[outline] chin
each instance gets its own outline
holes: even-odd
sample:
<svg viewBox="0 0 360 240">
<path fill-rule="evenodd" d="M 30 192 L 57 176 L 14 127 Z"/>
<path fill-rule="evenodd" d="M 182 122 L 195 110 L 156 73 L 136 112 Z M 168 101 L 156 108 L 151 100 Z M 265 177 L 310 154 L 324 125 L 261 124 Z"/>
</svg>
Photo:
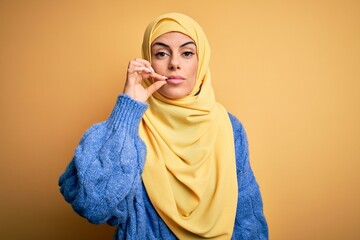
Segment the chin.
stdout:
<svg viewBox="0 0 360 240">
<path fill-rule="evenodd" d="M 160 94 L 169 99 L 176 100 L 176 99 L 180 99 L 187 96 L 188 94 L 181 93 L 177 92 L 173 93 L 175 92 L 164 92 L 160 91 Z"/>
</svg>

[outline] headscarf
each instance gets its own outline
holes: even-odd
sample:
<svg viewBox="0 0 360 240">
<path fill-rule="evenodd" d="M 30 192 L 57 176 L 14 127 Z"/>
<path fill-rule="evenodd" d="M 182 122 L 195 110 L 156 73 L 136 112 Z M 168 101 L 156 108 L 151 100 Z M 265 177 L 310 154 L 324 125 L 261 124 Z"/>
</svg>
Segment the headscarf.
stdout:
<svg viewBox="0 0 360 240">
<path fill-rule="evenodd" d="M 208 66 L 210 57 L 210 48 L 206 37 L 201 27 L 192 19 L 182 14 L 176 13 L 170 13 L 159 16 L 152 21 L 147 28 L 144 35 L 142 50 L 143 58 L 151 62 L 151 45 L 156 38 L 167 32 L 179 32 L 187 35 L 197 44 L 198 68 L 195 86 L 188 96 L 178 99 L 169 99 L 156 92 L 148 99 L 149 107 L 145 113 L 140 124 L 139 133 L 147 148 L 146 160 L 142 176 L 145 187 L 153 206 L 166 224 L 179 239 L 230 239 L 233 231 L 238 195 L 234 143 L 232 128 L 227 112 L 223 106 L 216 102 L 211 83 L 211 78 Z M 145 81 L 146 86 L 151 85 L 151 79 Z"/>
</svg>

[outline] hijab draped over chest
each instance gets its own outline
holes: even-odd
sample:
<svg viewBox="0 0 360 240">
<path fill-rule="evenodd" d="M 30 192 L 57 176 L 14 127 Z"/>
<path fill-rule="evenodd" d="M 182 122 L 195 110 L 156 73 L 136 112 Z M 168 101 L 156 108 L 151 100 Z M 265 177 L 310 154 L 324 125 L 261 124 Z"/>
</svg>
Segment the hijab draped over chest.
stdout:
<svg viewBox="0 0 360 240">
<path fill-rule="evenodd" d="M 151 201 L 157 212 L 178 239 L 230 239 L 233 231 L 238 195 L 234 143 L 232 128 L 227 112 L 223 106 L 216 102 L 211 83 L 211 78 L 208 66 L 210 57 L 210 48 L 204 32 L 196 22 L 183 14 L 175 13 L 170 13 L 158 17 L 151 22 L 145 31 L 142 49 L 143 58 L 151 62 L 151 45 L 154 40 L 161 35 L 168 32 L 180 32 L 192 38 L 197 45 L 198 66 L 196 82 L 192 92 L 187 96 L 180 99 L 169 99 L 156 92 L 148 99 L 149 107 L 145 113 L 140 124 L 139 133 L 147 148 L 146 160 L 142 176 L 145 187 Z M 153 80 L 149 79 L 143 83 L 148 87 Z"/>
</svg>

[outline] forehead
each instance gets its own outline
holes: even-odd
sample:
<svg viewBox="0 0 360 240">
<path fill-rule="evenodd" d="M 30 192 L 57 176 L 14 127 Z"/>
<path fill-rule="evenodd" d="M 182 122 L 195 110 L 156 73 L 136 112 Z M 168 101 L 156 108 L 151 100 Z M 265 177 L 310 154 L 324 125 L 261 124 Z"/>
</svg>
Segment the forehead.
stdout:
<svg viewBox="0 0 360 240">
<path fill-rule="evenodd" d="M 169 33 L 165 33 L 156 38 L 152 43 L 152 45 L 155 43 L 159 42 L 164 43 L 170 46 L 179 46 L 187 42 L 194 42 L 195 44 L 194 40 L 187 35 L 179 32 L 167 32 Z M 193 45 L 192 43 L 191 45 Z"/>
</svg>

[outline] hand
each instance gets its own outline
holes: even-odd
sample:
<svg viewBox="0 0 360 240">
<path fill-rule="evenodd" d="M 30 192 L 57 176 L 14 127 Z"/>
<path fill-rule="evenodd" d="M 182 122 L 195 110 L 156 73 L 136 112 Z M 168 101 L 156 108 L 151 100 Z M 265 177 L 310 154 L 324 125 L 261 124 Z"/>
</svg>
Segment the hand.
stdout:
<svg viewBox="0 0 360 240">
<path fill-rule="evenodd" d="M 161 87 L 166 83 L 166 77 L 156 73 L 151 66 L 149 62 L 143 59 L 136 59 L 129 62 L 127 73 L 127 76 L 124 88 L 123 93 L 126 94 L 135 100 L 143 102 L 146 102 L 149 97 Z M 151 76 L 154 80 L 154 83 L 149 86 L 150 87 L 144 88 L 141 83 L 145 79 L 150 78 Z"/>
</svg>

